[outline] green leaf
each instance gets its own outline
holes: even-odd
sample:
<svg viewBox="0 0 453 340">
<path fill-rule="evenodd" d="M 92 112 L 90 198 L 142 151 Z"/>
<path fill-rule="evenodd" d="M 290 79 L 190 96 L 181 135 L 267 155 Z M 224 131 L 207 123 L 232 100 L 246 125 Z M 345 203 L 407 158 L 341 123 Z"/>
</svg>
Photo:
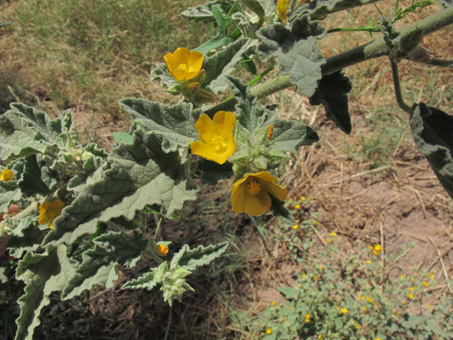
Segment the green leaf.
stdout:
<svg viewBox="0 0 453 340">
<path fill-rule="evenodd" d="M 219 7 L 224 15 L 226 15 L 234 1 L 230 0 L 217 0 L 211 1 L 201 5 L 194 7 L 190 7 L 186 10 L 181 13 L 182 16 L 189 19 L 197 21 L 202 21 L 207 23 L 210 22 L 214 22 L 215 20 L 213 13 L 213 7 Z"/>
<path fill-rule="evenodd" d="M 274 124 L 273 140 L 275 143 L 275 149 L 285 151 L 297 152 L 297 149 L 301 146 L 311 145 L 312 144 L 319 141 L 319 138 L 316 132 L 308 126 L 301 123 L 297 121 L 289 120 L 282 120 L 278 119 Z"/>
<path fill-rule="evenodd" d="M 61 291 L 66 283 L 73 274 L 73 268 L 66 256 L 66 247 L 62 245 L 56 249 L 54 248 L 43 254 L 35 254 L 27 253 L 23 260 L 20 261 L 16 274 L 17 279 L 25 281 L 26 285 L 24 294 L 18 300 L 21 310 L 19 317 L 16 321 L 17 329 L 15 340 L 32 340 L 34 330 L 40 323 L 39 317 L 43 308 L 48 305 L 50 301 L 49 296 L 51 293 Z"/>
<path fill-rule="evenodd" d="M 58 118 L 51 122 L 47 114 L 34 108 L 19 103 L 15 103 L 10 105 L 12 109 L 8 111 L 0 117 L 0 159 L 4 160 L 13 157 L 21 157 L 40 152 L 43 153 L 50 146 L 56 146 L 63 150 L 66 136 L 70 128 L 71 123 L 70 118 L 70 113 L 67 111 Z"/>
<path fill-rule="evenodd" d="M 39 228 L 36 215 L 32 215 L 24 218 L 10 220 L 9 222 L 13 224 L 11 229 L 14 229 L 11 233 L 11 237 L 7 245 L 10 255 L 16 258 L 21 258 L 25 252 L 29 251 L 33 251 L 38 249 L 47 231 Z"/>
<path fill-rule="evenodd" d="M 130 267 L 134 266 L 139 259 L 141 252 L 145 250 L 147 245 L 147 240 L 140 234 L 134 231 L 131 235 L 127 235 L 121 232 L 112 232 L 97 237 L 94 241 L 95 247 L 83 253 L 82 257 L 83 261 L 77 268 L 74 276 L 66 285 L 62 293 L 62 299 L 69 299 L 78 295 L 85 290 L 89 290 L 95 285 L 100 285 L 109 288 L 113 287 L 114 282 L 118 277 L 116 269 L 118 265 L 124 265 Z"/>
<path fill-rule="evenodd" d="M 30 155 L 20 160 L 19 162 L 22 167 L 18 181 L 19 186 L 24 195 L 33 196 L 37 194 L 46 195 L 50 193 L 49 187 L 43 182 L 41 169 L 37 162 L 36 155 Z M 14 166 L 14 170 L 18 169 L 18 166 Z"/>
<path fill-rule="evenodd" d="M 201 172 L 200 178 L 204 184 L 215 185 L 219 180 L 233 177 L 232 164 L 227 162 L 221 165 L 215 162 L 211 161 L 201 158 L 196 165 L 198 165 L 197 170 Z"/>
<path fill-rule="evenodd" d="M 3 212 L 7 212 L 8 209 L 10 205 L 11 204 L 20 200 L 22 196 L 22 194 L 19 188 L 18 189 L 18 185 L 17 181 L 7 181 L 9 182 L 0 181 L 0 213 Z"/>
<path fill-rule="evenodd" d="M 137 211 L 141 210 L 146 206 L 155 204 L 161 206 L 162 214 L 171 215 L 174 211 L 182 208 L 185 202 L 196 198 L 196 191 L 188 176 L 187 163 L 181 163 L 180 155 L 176 152 L 167 153 L 162 150 L 162 140 L 152 133 L 147 133 L 139 129 L 134 132 L 134 143 L 130 145 L 121 145 L 113 150 L 108 159 L 108 163 L 94 175 L 96 181 L 85 187 L 68 207 L 64 208 L 61 215 L 55 221 L 55 227 L 47 236 L 43 243 L 71 243 L 82 235 L 94 232 L 98 223 L 108 221 L 114 218 L 123 216 L 129 220 L 133 219 Z"/>
<path fill-rule="evenodd" d="M 154 273 L 152 271 L 144 274 L 138 278 L 133 280 L 129 281 L 122 286 L 122 289 L 140 289 L 144 288 L 150 290 L 152 290 L 157 284 L 157 282 L 154 277 Z"/>
<path fill-rule="evenodd" d="M 330 119 L 344 132 L 348 134 L 351 132 L 351 121 L 348 108 L 348 99 L 347 95 L 352 88 L 349 78 L 344 76 L 342 70 L 328 75 L 324 75 L 320 81 L 315 93 L 310 99 L 310 105 L 316 105 L 323 104 L 326 110 L 326 116 Z"/>
<path fill-rule="evenodd" d="M 284 295 L 286 299 L 294 299 L 298 297 L 298 291 L 291 287 L 278 287 L 278 290 Z"/>
<path fill-rule="evenodd" d="M 453 116 L 449 115 L 442 111 L 434 107 L 430 107 L 423 103 L 420 103 L 413 108 L 413 113 L 410 122 L 410 124 L 414 140 L 420 152 L 426 157 L 439 180 L 452 199 L 453 197 Z"/>
<path fill-rule="evenodd" d="M 144 99 L 139 99 L 127 98 L 120 101 L 120 103 L 127 112 L 131 114 L 133 121 L 145 130 L 150 132 L 163 138 L 162 148 L 166 152 L 176 151 L 180 148 L 188 148 L 190 143 L 198 138 L 198 133 L 195 128 L 195 124 L 201 114 L 201 110 L 194 110 L 192 105 L 184 102 L 174 106 L 167 106 L 163 104 L 151 102 Z"/>
<path fill-rule="evenodd" d="M 322 78 L 321 67 L 326 61 L 321 54 L 317 45 L 317 39 L 323 36 L 325 31 L 318 22 L 314 22 L 310 21 L 309 16 L 305 15 L 297 19 L 290 30 L 283 25 L 279 24 L 266 26 L 257 31 L 257 36 L 262 40 L 257 50 L 266 57 L 276 56 L 280 64 L 282 74 L 288 74 L 293 84 L 295 84 L 302 93 L 310 96 L 314 94 L 318 85 L 318 81 Z"/>
<path fill-rule="evenodd" d="M 4 267 L 0 267 L 0 283 L 4 284 L 4 283 L 8 282 L 8 278 L 5 273 L 6 272 L 6 268 Z"/>
<path fill-rule="evenodd" d="M 197 267 L 208 264 L 218 257 L 222 255 L 226 250 L 228 246 L 228 242 L 224 242 L 217 244 L 213 244 L 206 246 L 201 245 L 193 249 L 190 249 L 189 245 L 185 244 L 178 253 L 174 255 L 171 263 L 171 267 L 181 267 L 189 271 L 194 271 Z"/>
<path fill-rule="evenodd" d="M 207 87 L 215 93 L 223 92 L 228 88 L 229 84 L 226 76 L 232 73 L 236 68 L 237 64 L 242 58 L 243 54 L 253 54 L 248 50 L 253 50 L 256 45 L 256 41 L 244 38 L 241 38 L 224 47 L 223 49 L 206 58 L 203 67 L 206 72 L 206 78 L 203 84 L 203 87 Z"/>
<path fill-rule="evenodd" d="M 159 80 L 161 86 L 168 89 L 178 85 L 178 83 L 167 71 L 167 67 L 165 63 L 158 63 L 155 68 L 151 70 L 151 79 L 154 80 Z"/>
</svg>

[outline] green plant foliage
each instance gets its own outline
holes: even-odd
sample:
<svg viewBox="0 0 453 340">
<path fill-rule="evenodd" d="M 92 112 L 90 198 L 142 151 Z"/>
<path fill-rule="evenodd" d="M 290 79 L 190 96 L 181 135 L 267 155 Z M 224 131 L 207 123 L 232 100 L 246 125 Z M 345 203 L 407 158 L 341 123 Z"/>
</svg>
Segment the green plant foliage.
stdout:
<svg viewBox="0 0 453 340">
<path fill-rule="evenodd" d="M 453 137 L 452 133 L 453 129 L 453 117 L 434 107 L 430 107 L 423 103 L 420 103 L 413 108 L 413 113 L 410 122 L 410 124 L 414 140 L 419 150 L 428 160 L 436 175 L 443 186 L 450 196 L 453 197 Z"/>
<path fill-rule="evenodd" d="M 49 296 L 51 293 L 61 291 L 69 279 L 73 274 L 73 268 L 66 256 L 66 247 L 61 245 L 57 248 L 49 248 L 44 254 L 37 254 L 27 253 L 24 258 L 20 261 L 16 274 L 16 278 L 25 282 L 26 284 L 24 295 L 18 301 L 21 308 L 21 312 L 19 317 L 16 321 L 18 327 L 15 340 L 33 340 L 33 330 L 40 324 L 39 316 L 42 309 L 50 303 Z"/>
<path fill-rule="evenodd" d="M 206 246 L 201 245 L 193 249 L 190 249 L 189 245 L 185 244 L 177 254 L 176 253 L 171 262 L 170 266 L 176 267 L 177 266 L 185 269 L 189 271 L 193 271 L 198 267 L 208 264 L 216 258 L 222 255 L 226 250 L 228 246 L 228 242 L 224 242 L 217 244 L 213 244 Z"/>
<path fill-rule="evenodd" d="M 328 14 L 343 10 L 345 10 L 362 5 L 370 4 L 381 0 L 319 0 L 315 1 L 307 1 L 293 13 L 293 18 L 303 14 L 308 13 L 310 14 L 312 18 L 321 19 L 325 18 Z"/>
<path fill-rule="evenodd" d="M 289 75 L 292 83 L 296 85 L 303 94 L 310 96 L 314 94 L 318 84 L 322 77 L 321 70 L 321 66 L 325 63 L 325 59 L 320 52 L 317 43 L 317 39 L 323 36 L 324 30 L 317 21 L 311 21 L 308 15 L 304 15 L 293 22 L 291 30 L 281 24 L 267 25 L 256 32 L 261 41 L 258 47 L 258 51 L 266 57 L 276 56 L 281 66 L 281 73 Z"/>
<path fill-rule="evenodd" d="M 79 237 L 85 234 L 94 232 L 98 223 L 108 221 L 116 217 L 124 216 L 128 219 L 133 219 L 137 211 L 142 209 L 147 205 L 157 204 L 162 207 L 162 213 L 170 215 L 175 211 L 182 208 L 185 201 L 196 199 L 195 189 L 186 175 L 185 164 L 181 164 L 178 152 L 165 153 L 162 149 L 162 139 L 151 133 L 147 133 L 139 129 L 134 132 L 134 143 L 130 145 L 121 145 L 112 151 L 108 159 L 108 164 L 96 174 L 97 181 L 85 187 L 70 205 L 64 209 L 62 214 L 55 222 L 56 228 L 49 233 L 45 240 L 45 244 L 67 242 L 71 243 Z"/>
<path fill-rule="evenodd" d="M 100 236 L 94 239 L 94 248 L 84 252 L 82 256 L 83 258 L 82 263 L 75 267 L 75 274 L 67 283 L 62 292 L 62 299 L 69 299 L 78 295 L 85 290 L 89 290 L 95 285 L 100 285 L 109 288 L 113 287 L 114 283 L 118 276 L 117 271 L 118 265 L 132 267 L 136 264 L 140 257 L 141 252 L 145 250 L 148 243 L 144 236 L 134 231 L 132 234 L 128 235 L 122 232 L 111 232 Z"/>
<path fill-rule="evenodd" d="M 10 204 L 21 199 L 22 194 L 20 190 L 16 181 L 10 181 L 8 182 L 0 181 L 0 212 L 7 212 L 8 208 Z"/>
<path fill-rule="evenodd" d="M 195 7 L 190 7 L 186 10 L 181 13 L 182 16 L 189 19 L 197 21 L 207 22 L 216 22 L 212 12 L 214 6 L 221 9 L 224 15 L 226 15 L 234 1 L 230 0 L 217 0 L 213 1 L 210 1 L 204 4 L 199 5 Z"/>
<path fill-rule="evenodd" d="M 326 110 L 326 116 L 332 120 L 341 130 L 348 134 L 351 132 L 351 122 L 348 107 L 348 99 L 347 95 L 352 88 L 349 78 L 345 77 L 342 72 L 336 72 L 331 74 L 323 76 L 319 83 L 318 87 L 312 97 L 310 97 L 310 104 L 315 105 L 323 104 Z"/>
<path fill-rule="evenodd" d="M 181 103 L 175 106 L 167 106 L 163 104 L 150 102 L 144 99 L 139 99 L 127 98 L 120 101 L 120 103 L 125 110 L 130 113 L 134 122 L 144 130 L 157 136 L 163 139 L 162 146 L 162 151 L 167 152 L 176 151 L 181 148 L 188 148 L 189 143 L 197 139 L 198 133 L 194 126 L 202 110 L 193 109 L 193 105 L 186 103 Z"/>
<path fill-rule="evenodd" d="M 19 220 L 8 220 L 9 227 L 12 231 L 10 232 L 11 237 L 8 242 L 8 248 L 10 256 L 17 258 L 21 258 L 27 252 L 32 252 L 39 249 L 39 246 L 43 239 L 46 233 L 43 229 L 38 228 L 37 220 L 35 216 L 31 215 Z"/>
</svg>

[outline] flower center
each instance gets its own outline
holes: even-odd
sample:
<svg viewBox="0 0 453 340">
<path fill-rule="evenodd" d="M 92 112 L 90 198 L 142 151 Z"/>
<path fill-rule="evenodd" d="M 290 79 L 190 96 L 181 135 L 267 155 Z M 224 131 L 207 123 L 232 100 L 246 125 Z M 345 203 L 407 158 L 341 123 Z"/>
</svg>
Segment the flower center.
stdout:
<svg viewBox="0 0 453 340">
<path fill-rule="evenodd" d="M 220 153 L 225 151 L 227 147 L 227 144 L 225 140 L 222 136 L 218 135 L 214 135 L 211 140 L 210 144 L 213 146 L 215 151 Z"/>
<path fill-rule="evenodd" d="M 180 63 L 176 69 L 176 71 L 185 71 L 185 72 L 189 71 L 189 68 L 187 64 L 182 63 L 181 65 Z"/>
<path fill-rule="evenodd" d="M 254 196 L 260 193 L 261 191 L 261 185 L 256 181 L 252 180 L 249 184 L 246 185 L 246 189 L 248 193 Z"/>
</svg>

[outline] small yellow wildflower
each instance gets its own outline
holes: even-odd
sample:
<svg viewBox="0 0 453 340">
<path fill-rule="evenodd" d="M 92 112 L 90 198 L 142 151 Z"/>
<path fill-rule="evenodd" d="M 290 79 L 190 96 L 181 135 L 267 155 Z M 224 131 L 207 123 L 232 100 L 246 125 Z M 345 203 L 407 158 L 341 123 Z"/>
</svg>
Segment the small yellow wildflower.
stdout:
<svg viewBox="0 0 453 340">
<path fill-rule="evenodd" d="M 38 218 L 38 223 L 41 225 L 48 224 L 50 229 L 54 228 L 53 222 L 61 213 L 64 206 L 63 202 L 57 199 L 57 200 L 42 203 L 39 207 L 40 214 Z"/>
<path fill-rule="evenodd" d="M 333 242 L 331 238 L 326 238 L 326 243 L 331 244 Z"/>
<path fill-rule="evenodd" d="M 269 210 L 271 206 L 271 195 L 281 201 L 285 201 L 288 193 L 287 189 L 277 184 L 276 183 L 277 179 L 265 171 L 252 174 L 247 174 L 241 179 L 235 182 L 232 189 L 231 202 L 233 211 L 237 213 L 245 212 L 252 216 L 258 216 L 263 214 Z"/>
<path fill-rule="evenodd" d="M 411 301 L 413 298 L 413 293 L 409 292 L 411 293 L 408 293 L 408 297 Z"/>
<path fill-rule="evenodd" d="M 302 273 L 301 276 L 301 278 L 305 278 L 306 277 L 306 273 Z"/>
<path fill-rule="evenodd" d="M 169 250 L 168 246 L 163 244 L 159 244 L 158 246 L 157 244 L 157 251 L 159 256 L 166 256 L 168 254 Z"/>
<path fill-rule="evenodd" d="M 366 313 L 368 311 L 367 306 L 364 306 L 363 308 L 363 312 Z"/>
<path fill-rule="evenodd" d="M 400 275 L 400 279 L 403 280 L 405 279 L 405 275 Z"/>
<path fill-rule="evenodd" d="M 435 274 L 431 273 L 430 272 L 429 277 L 432 281 L 434 279 L 434 275 Z"/>
<path fill-rule="evenodd" d="M 276 305 L 276 302 L 275 301 L 271 301 L 271 305 L 274 306 Z"/>
<path fill-rule="evenodd" d="M 307 199 L 303 196 L 300 196 L 299 198 L 301 202 L 302 200 L 302 202 L 306 200 Z"/>
<path fill-rule="evenodd" d="M 380 244 L 376 244 L 374 247 L 373 253 L 377 256 L 381 254 L 380 253 L 383 249 L 383 248 Z"/>
<path fill-rule="evenodd" d="M 367 260 L 366 262 L 367 264 L 371 264 L 373 262 L 371 260 Z"/>
<path fill-rule="evenodd" d="M 433 309 L 433 305 L 431 304 L 429 305 L 428 306 L 429 309 Z"/>
<path fill-rule="evenodd" d="M 267 130 L 267 136 L 266 136 L 268 140 L 272 139 L 273 135 L 273 133 L 274 125 L 270 125 Z"/>
<path fill-rule="evenodd" d="M 316 281 L 318 280 L 318 276 L 313 276 L 313 280 Z"/>
<path fill-rule="evenodd" d="M 8 182 L 9 181 L 13 181 L 14 179 L 14 172 L 7 168 L 5 168 L 0 174 L 0 181 Z"/>
<path fill-rule="evenodd" d="M 413 288 L 412 286 L 408 288 L 409 291 L 413 291 L 414 290 L 414 286 Z"/>
<path fill-rule="evenodd" d="M 305 317 L 305 323 L 310 323 L 311 319 L 311 315 L 310 314 L 306 314 Z"/>
<path fill-rule="evenodd" d="M 365 295 L 362 294 L 360 298 L 361 300 L 365 300 L 366 296 L 365 298 Z"/>
<path fill-rule="evenodd" d="M 197 51 L 190 51 L 189 49 L 180 47 L 176 49 L 173 53 L 168 53 L 164 56 L 164 60 L 166 64 L 168 70 L 171 75 L 175 80 L 180 81 L 188 81 L 196 77 L 200 72 L 203 64 L 204 58 L 203 54 Z"/>
<path fill-rule="evenodd" d="M 277 8 L 277 12 L 280 19 L 285 23 L 287 20 L 287 14 L 289 10 L 290 0 L 278 0 L 276 8 Z"/>
<path fill-rule="evenodd" d="M 230 156 L 234 153 L 235 145 L 233 134 L 236 121 L 236 117 L 232 112 L 226 111 L 219 111 L 214 116 L 213 120 L 206 114 L 201 115 L 195 125 L 198 132 L 199 137 L 201 141 L 195 141 L 190 143 L 192 153 L 203 157 L 219 164 L 225 163 Z"/>
<path fill-rule="evenodd" d="M 378 337 L 376 337 L 375 340 L 382 340 Z"/>
<path fill-rule="evenodd" d="M 422 283 L 424 287 L 428 287 L 429 285 L 430 284 L 426 281 L 423 281 Z"/>
<path fill-rule="evenodd" d="M 368 248 L 371 250 L 373 250 L 375 248 L 371 245 L 370 244 Z"/>
<path fill-rule="evenodd" d="M 342 308 L 341 309 L 341 313 L 343 314 L 347 314 L 348 313 L 348 309 L 344 307 Z"/>
<path fill-rule="evenodd" d="M 355 327 L 358 331 L 361 327 L 360 325 L 355 325 Z"/>
<path fill-rule="evenodd" d="M 315 226 L 319 226 L 320 224 L 320 222 L 319 221 L 315 221 L 314 224 Z"/>
<path fill-rule="evenodd" d="M 372 297 L 368 297 L 367 301 L 370 303 L 373 301 Z"/>
<path fill-rule="evenodd" d="M 324 266 L 323 265 L 319 265 L 318 268 L 321 272 L 322 271 L 324 270 Z"/>
<path fill-rule="evenodd" d="M 336 232 L 333 231 L 329 234 L 333 237 L 337 236 Z"/>
<path fill-rule="evenodd" d="M 271 328 L 267 328 L 265 332 L 266 332 L 267 336 L 268 335 L 272 334 L 272 329 Z"/>
<path fill-rule="evenodd" d="M 293 224 L 292 229 L 296 230 L 300 227 L 297 225 L 298 224 L 294 225 Z"/>
<path fill-rule="evenodd" d="M 296 204 L 295 207 L 295 209 L 300 209 L 301 208 L 300 204 Z"/>
</svg>

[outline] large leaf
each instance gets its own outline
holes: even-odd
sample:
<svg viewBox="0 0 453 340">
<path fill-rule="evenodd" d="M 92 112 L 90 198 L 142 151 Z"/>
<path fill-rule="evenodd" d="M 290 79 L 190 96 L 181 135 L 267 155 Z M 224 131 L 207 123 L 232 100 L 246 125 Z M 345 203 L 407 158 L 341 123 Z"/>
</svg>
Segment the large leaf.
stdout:
<svg viewBox="0 0 453 340">
<path fill-rule="evenodd" d="M 234 71 L 239 61 L 243 59 L 243 54 L 252 54 L 247 50 L 252 49 L 256 46 L 256 40 L 252 40 L 244 38 L 241 38 L 224 47 L 224 48 L 218 51 L 214 54 L 206 58 L 203 67 L 206 72 L 206 78 L 203 84 L 203 87 L 208 87 L 215 93 L 224 92 L 228 87 L 229 83 L 226 77 Z"/>
<path fill-rule="evenodd" d="M 24 218 L 18 219 L 13 219 L 9 222 L 13 224 L 12 227 L 11 237 L 8 242 L 8 249 L 10 255 L 16 258 L 21 258 L 25 252 L 29 251 L 33 251 L 39 248 L 39 246 L 43 239 L 46 233 L 46 231 L 39 228 L 38 226 L 37 215 L 31 215 Z"/>
<path fill-rule="evenodd" d="M 319 140 L 318 136 L 314 130 L 307 126 L 297 121 L 279 119 L 274 112 L 258 104 L 257 99 L 250 93 L 250 89 L 238 79 L 233 77 L 228 78 L 236 90 L 236 97 L 238 101 L 236 107 L 236 111 L 240 124 L 250 132 L 248 133 L 255 134 L 259 129 L 267 128 L 271 125 L 275 126 L 272 139 L 275 143 L 274 148 L 281 151 L 287 151 L 296 152 L 299 147 L 305 145 L 310 145 Z"/>
<path fill-rule="evenodd" d="M 40 166 L 38 164 L 37 155 L 31 155 L 17 161 L 13 169 L 19 174 L 20 172 L 20 177 L 18 181 L 19 186 L 24 194 L 28 196 L 32 196 L 38 194 L 43 195 L 47 195 L 50 191 L 49 187 L 44 183 L 42 177 L 43 177 Z"/>
<path fill-rule="evenodd" d="M 160 136 L 164 139 L 162 147 L 165 152 L 177 151 L 181 147 L 188 148 L 189 143 L 197 139 L 198 133 L 194 126 L 201 112 L 200 110 L 194 110 L 192 105 L 187 103 L 181 103 L 175 106 L 167 106 L 163 104 L 153 102 L 143 99 L 126 98 L 119 102 L 127 112 L 131 114 L 133 121 L 147 131 Z"/>
<path fill-rule="evenodd" d="M 162 149 L 162 140 L 152 133 L 147 133 L 139 129 L 134 132 L 134 141 L 132 145 L 121 145 L 112 151 L 106 166 L 95 174 L 97 181 L 85 187 L 70 205 L 64 209 L 60 217 L 55 220 L 55 228 L 46 236 L 45 244 L 67 242 L 71 243 L 82 235 L 94 232 L 98 223 L 105 222 L 117 217 L 123 216 L 127 219 L 133 219 L 137 211 L 141 210 L 147 205 L 160 205 L 163 215 L 171 215 L 175 210 L 182 209 L 184 202 L 196 199 L 196 190 L 187 176 L 187 163 L 182 164 L 178 152 L 165 153 Z"/>
<path fill-rule="evenodd" d="M 326 116 L 332 120 L 341 130 L 348 134 L 351 132 L 351 121 L 348 108 L 348 99 L 347 95 L 352 88 L 349 78 L 345 77 L 341 71 L 326 75 L 324 75 L 320 81 L 315 93 L 310 99 L 310 104 L 315 105 L 323 104 L 326 110 Z"/>
<path fill-rule="evenodd" d="M 97 237 L 94 241 L 95 247 L 83 253 L 83 261 L 77 268 L 74 276 L 66 285 L 62 293 L 62 299 L 69 299 L 78 295 L 85 290 L 89 290 L 95 285 L 100 285 L 109 288 L 113 287 L 114 282 L 118 277 L 116 269 L 118 265 L 134 266 L 140 257 L 141 252 L 146 249 L 147 241 L 142 235 L 134 231 L 131 235 L 127 235 L 121 232 L 112 232 Z"/>
<path fill-rule="evenodd" d="M 281 67 L 281 72 L 290 76 L 292 83 L 296 85 L 301 92 L 309 96 L 313 95 L 318 85 L 318 81 L 322 79 L 321 67 L 326 61 L 320 52 L 316 40 L 324 34 L 324 30 L 319 23 L 311 21 L 308 14 L 297 19 L 293 24 L 291 30 L 280 24 L 266 26 L 257 31 L 257 36 L 262 40 L 257 50 L 267 57 L 273 56 L 277 57 Z"/>
<path fill-rule="evenodd" d="M 423 103 L 420 103 L 414 107 L 410 123 L 411 128 L 414 140 L 420 152 L 425 155 L 438 178 L 450 196 L 453 197 L 453 116 L 449 115 L 442 111 L 434 107 L 430 107 Z"/>
<path fill-rule="evenodd" d="M 220 8 L 225 15 L 226 15 L 234 1 L 230 0 L 216 0 L 214 1 L 210 1 L 204 4 L 199 5 L 195 7 L 190 7 L 186 10 L 181 13 L 182 16 L 189 19 L 197 21 L 210 22 L 216 21 L 213 15 L 212 10 L 214 6 Z"/>
<path fill-rule="evenodd" d="M 7 111 L 4 115 L 0 116 L 0 159 L 4 160 L 13 157 L 20 157 L 40 152 L 44 152 L 49 146 L 56 146 L 63 150 L 66 136 L 69 131 L 70 131 L 72 124 L 69 110 L 65 112 L 60 117 L 52 121 L 48 118 L 47 114 L 34 108 L 19 103 L 11 104 L 11 110 Z"/>
<path fill-rule="evenodd" d="M 25 281 L 26 285 L 24 295 L 18 300 L 21 310 L 19 317 L 16 321 L 18 327 L 17 330 L 15 340 L 32 340 L 34 330 L 40 323 L 39 316 L 42 310 L 50 301 L 49 296 L 51 293 L 61 291 L 67 282 L 73 275 L 73 268 L 66 256 L 66 247 L 62 245 L 57 248 L 49 248 L 47 253 L 41 254 L 35 254 L 27 253 L 23 260 L 19 264 L 16 274 L 17 279 Z"/>
</svg>

